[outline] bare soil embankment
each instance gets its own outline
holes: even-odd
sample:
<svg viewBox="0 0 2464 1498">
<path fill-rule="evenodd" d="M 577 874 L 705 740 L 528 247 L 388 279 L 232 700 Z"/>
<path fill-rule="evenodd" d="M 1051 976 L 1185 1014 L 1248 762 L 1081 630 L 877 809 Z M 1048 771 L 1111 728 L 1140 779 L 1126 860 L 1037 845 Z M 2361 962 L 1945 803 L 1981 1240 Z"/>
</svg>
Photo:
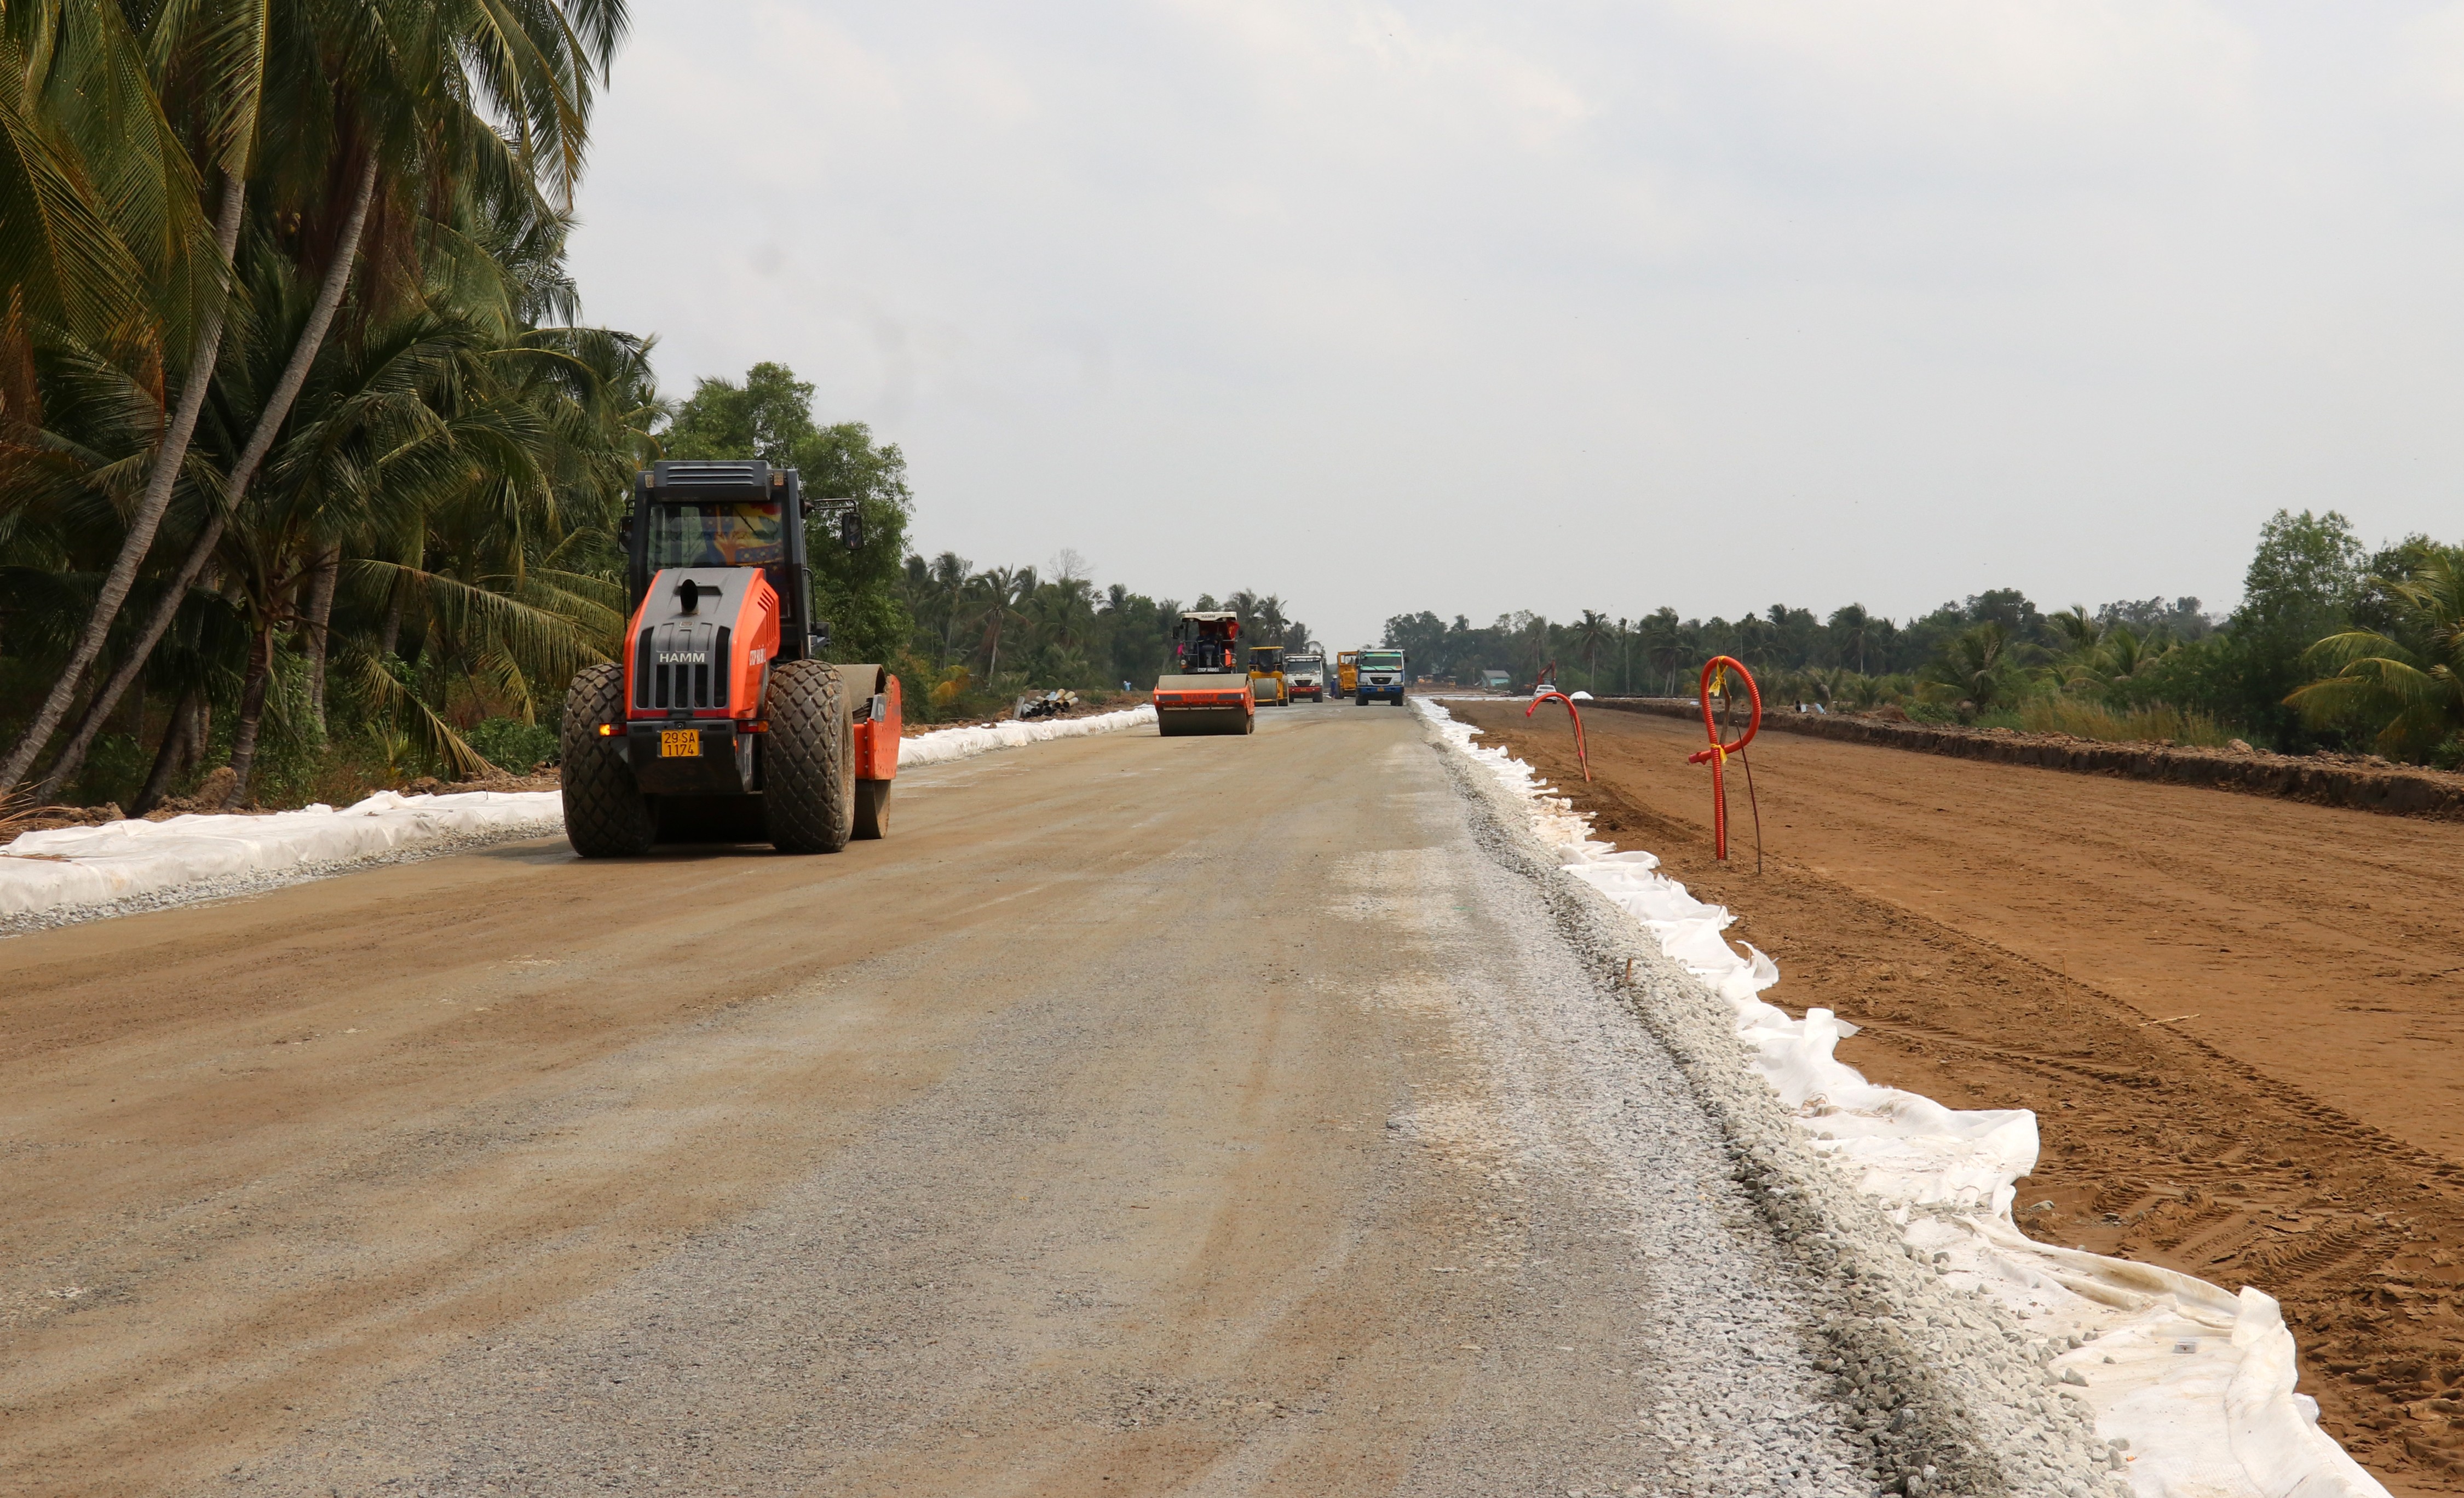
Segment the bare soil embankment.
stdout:
<svg viewBox="0 0 2464 1498">
<path fill-rule="evenodd" d="M 1840 1053 L 1871 1077 L 1962 1108 L 2030 1107 L 2040 1114 L 2043 1158 L 2020 1195 L 2020 1223 L 2038 1238 L 2167 1265 L 2227 1286 L 2255 1285 L 2282 1299 L 2326 1425 L 2398 1493 L 2464 1493 L 2464 908 L 2451 897 L 2464 827 L 2177 785 L 2079 776 L 1774 733 L 1751 749 L 1766 857 L 1759 876 L 1743 776 L 1732 773 L 1732 863 L 1710 859 L 1708 773 L 1683 760 L 1702 742 L 1700 724 L 1613 711 L 1586 716 L 1595 783 L 1584 785 L 1562 711 L 1526 720 L 1520 702 L 1448 705 L 1555 781 L 1609 840 L 1659 854 L 1673 876 L 1740 915 L 1730 935 L 1772 953 L 1785 978 L 1768 997 L 1794 1011 L 1825 1005 L 1866 1027 Z"/>
<path fill-rule="evenodd" d="M 1964 759 L 2211 788 L 2386 814 L 2464 822 L 2464 774 L 2397 764 L 2379 757 L 2330 753 L 2292 756 L 2249 749 L 2176 745 L 2168 740 L 2107 742 L 2063 734 L 2032 734 L 2005 728 L 1963 728 L 1849 714 L 1824 715 L 1773 712 L 1765 718 L 1766 729 Z M 1699 708 L 1692 700 L 1631 699 L 1602 700 L 1601 708 L 1699 721 Z"/>
</svg>

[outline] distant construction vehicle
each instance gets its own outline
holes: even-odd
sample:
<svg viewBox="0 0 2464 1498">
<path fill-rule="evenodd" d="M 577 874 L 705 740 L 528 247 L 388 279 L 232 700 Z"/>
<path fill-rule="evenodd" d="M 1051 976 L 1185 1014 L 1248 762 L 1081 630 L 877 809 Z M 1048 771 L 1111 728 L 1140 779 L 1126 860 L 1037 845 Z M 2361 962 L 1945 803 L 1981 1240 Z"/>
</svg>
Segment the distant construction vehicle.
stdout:
<svg viewBox="0 0 2464 1498">
<path fill-rule="evenodd" d="M 1349 695 L 1355 694 L 1357 686 L 1357 666 L 1360 650 L 1339 652 L 1337 656 L 1336 688 L 1338 694 Z"/>
<path fill-rule="evenodd" d="M 1250 688 L 1254 700 L 1262 705 L 1287 706 L 1291 701 L 1284 667 L 1284 649 L 1279 645 L 1256 645 L 1248 648 Z"/>
<path fill-rule="evenodd" d="M 1240 653 L 1238 614 L 1230 611 L 1183 612 L 1174 628 L 1175 671 L 1159 676 L 1153 696 L 1160 736 L 1232 735 L 1255 732 L 1255 700 Z"/>
<path fill-rule="evenodd" d="M 1305 652 L 1287 654 L 1284 663 L 1287 685 L 1291 698 L 1324 702 L 1326 694 L 1325 658 L 1321 650 L 1313 649 Z"/>
<path fill-rule="evenodd" d="M 1484 670 L 1481 674 L 1481 684 L 1484 690 L 1499 693 L 1511 692 L 1511 676 L 1507 671 L 1493 670 Z"/>
<path fill-rule="evenodd" d="M 1405 653 L 1398 650 L 1364 648 L 1358 654 L 1357 680 L 1353 692 L 1356 705 L 1366 705 L 1373 700 L 1387 700 L 1398 705 L 1404 703 L 1407 679 Z"/>
<path fill-rule="evenodd" d="M 814 615 L 804 524 L 808 514 L 836 515 L 843 545 L 863 544 L 853 499 L 805 500 L 798 472 L 749 461 L 662 461 L 637 475 L 625 530 L 630 611 L 622 662 L 584 667 L 569 686 L 561 732 L 562 798 L 568 841 L 585 858 L 642 854 L 658 843 L 767 841 L 787 853 L 837 852 L 852 838 L 884 835 L 901 733 L 900 683 L 880 666 L 829 663 L 827 625 Z"/>
</svg>

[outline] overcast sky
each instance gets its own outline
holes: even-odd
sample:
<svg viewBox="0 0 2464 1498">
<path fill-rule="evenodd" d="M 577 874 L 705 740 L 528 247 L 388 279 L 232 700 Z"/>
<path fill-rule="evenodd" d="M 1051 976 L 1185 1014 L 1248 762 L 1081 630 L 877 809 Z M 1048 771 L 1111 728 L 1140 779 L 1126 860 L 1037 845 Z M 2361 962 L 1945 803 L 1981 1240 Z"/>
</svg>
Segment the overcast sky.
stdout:
<svg viewBox="0 0 2464 1498">
<path fill-rule="evenodd" d="M 2343 508 L 2371 541 L 2415 529 L 2464 540 L 2454 501 L 2464 471 L 2464 4 L 2198 4 L 2184 0 L 1660 0 L 1378 6 L 1257 0 L 1047 0 L 1033 6 L 917 0 L 632 0 L 636 26 L 597 118 L 574 259 L 592 319 L 658 335 L 666 388 L 776 359 L 818 385 L 824 419 L 862 419 L 906 451 L 918 503 L 913 543 L 992 565 L 1082 552 L 1099 580 L 1181 599 L 1245 586 L 1282 594 L 1330 645 L 1355 643 L 1397 610 L 1708 613 L 1859 601 L 1902 617 L 1982 588 L 2015 584 L 2046 606 L 2182 592 L 2230 606 L 2259 523 L 2278 506 Z"/>
</svg>

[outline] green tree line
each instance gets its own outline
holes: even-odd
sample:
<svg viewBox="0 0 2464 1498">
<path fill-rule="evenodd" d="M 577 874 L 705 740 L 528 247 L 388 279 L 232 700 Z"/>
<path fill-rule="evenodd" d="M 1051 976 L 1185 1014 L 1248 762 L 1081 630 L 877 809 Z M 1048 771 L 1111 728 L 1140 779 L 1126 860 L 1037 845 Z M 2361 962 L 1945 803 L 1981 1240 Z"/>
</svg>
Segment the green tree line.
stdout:
<svg viewBox="0 0 2464 1498">
<path fill-rule="evenodd" d="M 842 659 L 883 662 L 903 679 L 911 717 L 930 723 L 1001 713 L 1020 693 L 1063 688 L 1092 694 L 1147 689 L 1169 662 L 1171 628 L 1183 609 L 1236 611 L 1246 641 L 1305 644 L 1309 634 L 1278 596 L 1246 589 L 1182 602 L 1134 592 L 1123 584 L 1098 587 L 1083 560 L 1066 550 L 1049 565 L 979 565 L 948 550 L 929 558 L 906 549 L 915 505 L 901 450 L 879 442 L 864 423 L 821 424 L 813 412 L 814 386 L 779 363 L 761 363 L 739 381 L 702 379 L 655 433 L 663 456 L 689 458 L 754 455 L 801 472 L 807 495 L 858 499 L 867 540 L 856 552 L 842 548 L 832 528 L 817 526 L 809 537 L 820 610 L 832 624 L 835 653 Z"/>
<path fill-rule="evenodd" d="M 2341 513 L 2279 512 L 2261 530 L 2237 608 L 2214 618 L 2192 597 L 2126 600 L 2048 613 L 2017 589 L 1986 590 L 1903 623 L 1851 604 L 1823 614 L 1785 604 L 1729 618 L 1686 619 L 1665 606 L 1632 617 L 1587 609 L 1569 621 L 1518 611 L 1483 628 L 1425 611 L 1388 619 L 1383 643 L 1407 650 L 1416 672 L 1468 684 L 1496 670 L 1526 687 L 1553 663 L 1560 686 L 1606 694 L 1691 694 L 1701 663 L 1717 653 L 1734 656 L 1755 671 L 1768 701 L 1858 710 L 1895 708 L 1913 717 L 2071 732 L 2098 738 L 2164 738 L 2220 744 L 2235 738 L 2288 752 L 2340 749 L 2453 768 L 2464 760 L 2464 548 L 2416 535 L 2370 551 Z"/>
<path fill-rule="evenodd" d="M 913 627 L 901 668 L 904 679 L 923 689 L 919 709 L 929 721 L 975 716 L 1020 691 L 1063 687 L 1093 692 L 1146 691 L 1172 664 L 1171 629 L 1182 611 L 1230 610 L 1240 617 L 1243 641 L 1297 649 L 1310 642 L 1307 625 L 1289 616 L 1281 597 L 1242 588 L 1220 599 L 1204 593 L 1190 602 L 1153 598 L 1116 583 L 1098 590 L 1074 554 L 1064 552 L 1046 576 L 1031 566 L 977 567 L 946 550 L 930 559 L 913 554 L 906 560 L 902 596 Z"/>
</svg>

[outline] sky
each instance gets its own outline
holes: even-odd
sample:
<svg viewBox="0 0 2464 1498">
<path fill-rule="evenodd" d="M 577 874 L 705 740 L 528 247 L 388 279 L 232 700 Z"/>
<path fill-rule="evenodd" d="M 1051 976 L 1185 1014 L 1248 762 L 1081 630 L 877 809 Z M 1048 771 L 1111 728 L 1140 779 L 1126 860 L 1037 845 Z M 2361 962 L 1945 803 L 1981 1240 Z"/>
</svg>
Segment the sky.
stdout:
<svg viewBox="0 0 2464 1498">
<path fill-rule="evenodd" d="M 2045 606 L 2185 593 L 2229 608 L 2260 524 L 2279 507 L 2343 510 L 2368 542 L 2417 531 L 2464 540 L 2453 503 L 2464 458 L 2464 4 L 2208 4 L 2183 0 L 1664 0 L 1370 5 L 1259 0 L 1045 0 L 1034 6 L 923 0 L 633 0 L 634 31 L 600 100 L 572 257 L 591 320 L 656 335 L 663 389 L 777 360 L 814 384 L 823 420 L 862 420 L 906 453 L 917 504 L 911 543 L 992 566 L 1083 554 L 1098 581 L 1183 601 L 1244 586 L 1278 595 L 1331 647 L 1370 640 L 1395 612 L 1701 615 L 1857 602 L 1902 618 L 1988 587 L 2018 586 Z"/>
</svg>

